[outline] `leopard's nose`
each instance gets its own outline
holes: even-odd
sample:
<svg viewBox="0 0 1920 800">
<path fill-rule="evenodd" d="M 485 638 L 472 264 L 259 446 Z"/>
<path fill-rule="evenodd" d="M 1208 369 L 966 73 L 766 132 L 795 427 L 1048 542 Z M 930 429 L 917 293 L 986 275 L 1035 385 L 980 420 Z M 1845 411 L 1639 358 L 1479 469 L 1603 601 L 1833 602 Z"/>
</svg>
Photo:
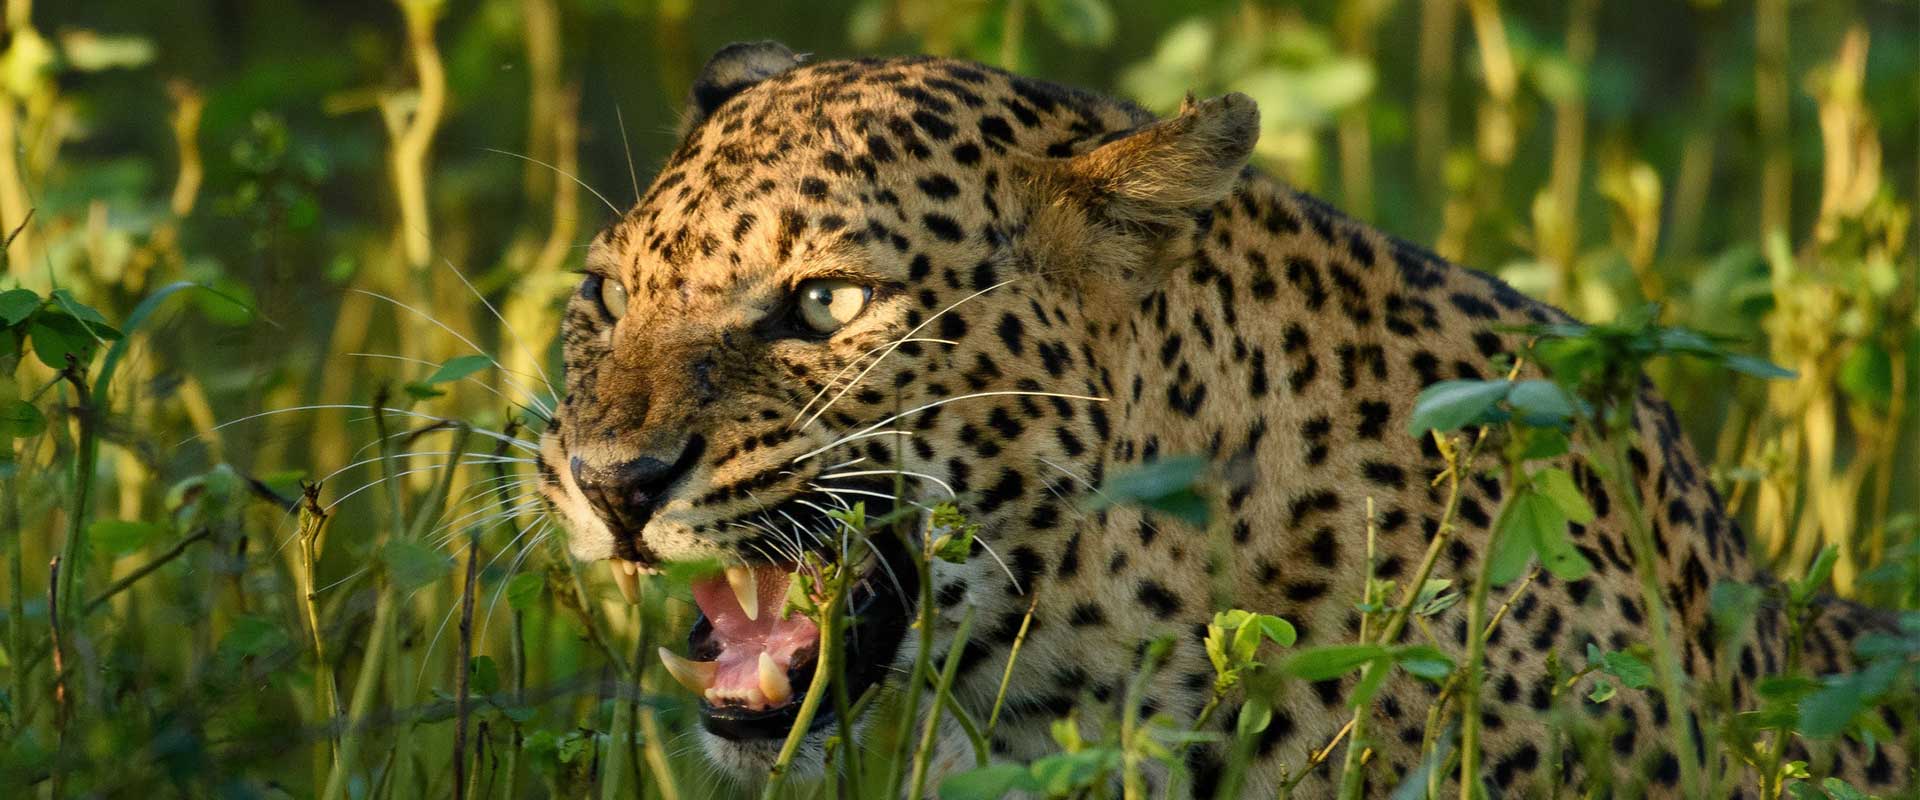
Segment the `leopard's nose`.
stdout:
<svg viewBox="0 0 1920 800">
<path fill-rule="evenodd" d="M 685 442 L 677 453 L 666 459 L 650 456 L 641 456 L 627 461 L 603 465 L 591 464 L 577 456 L 571 459 L 570 467 L 575 483 L 604 522 L 620 536 L 637 536 L 661 504 L 671 486 L 698 462 L 703 446 L 702 437 L 694 436 Z"/>
</svg>

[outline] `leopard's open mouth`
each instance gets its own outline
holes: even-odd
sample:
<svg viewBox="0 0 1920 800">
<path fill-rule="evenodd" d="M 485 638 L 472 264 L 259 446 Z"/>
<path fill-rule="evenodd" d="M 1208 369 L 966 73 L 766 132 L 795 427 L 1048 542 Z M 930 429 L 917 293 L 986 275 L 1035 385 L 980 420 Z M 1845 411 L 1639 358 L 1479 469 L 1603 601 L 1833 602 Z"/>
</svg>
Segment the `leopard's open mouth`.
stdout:
<svg viewBox="0 0 1920 800">
<path fill-rule="evenodd" d="M 691 589 L 699 614 L 688 636 L 688 659 L 662 648 L 660 658 L 677 681 L 700 697 L 699 712 L 704 728 L 717 736 L 734 740 L 785 738 L 797 720 L 798 710 L 818 667 L 819 627 L 812 618 L 784 606 L 798 563 L 786 562 L 727 568 L 725 574 L 695 581 Z M 849 590 L 844 605 L 847 616 L 841 653 L 848 697 L 856 698 L 885 677 L 907 629 L 917 592 L 917 576 L 903 542 L 889 530 L 872 531 Z M 815 730 L 834 721 L 833 704 L 823 704 L 810 723 Z"/>
</svg>

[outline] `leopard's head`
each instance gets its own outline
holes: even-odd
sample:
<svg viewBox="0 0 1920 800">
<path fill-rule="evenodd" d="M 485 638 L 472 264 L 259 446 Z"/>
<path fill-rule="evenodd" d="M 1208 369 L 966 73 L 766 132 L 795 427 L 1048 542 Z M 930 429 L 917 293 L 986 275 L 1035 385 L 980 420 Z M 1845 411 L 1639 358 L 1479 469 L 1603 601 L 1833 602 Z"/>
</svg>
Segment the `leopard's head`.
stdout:
<svg viewBox="0 0 1920 800">
<path fill-rule="evenodd" d="M 1164 122 L 1124 104 L 952 60 L 898 59 L 810 63 L 771 42 L 728 46 L 712 58 L 694 86 L 680 144 L 638 205 L 591 242 L 584 279 L 563 315 L 565 395 L 541 444 L 543 490 L 569 531 L 569 551 L 582 561 L 612 560 L 619 575 L 674 560 L 715 560 L 736 568 L 693 586 L 702 614 L 691 635 L 689 660 L 668 659 L 678 678 L 700 689 L 708 750 L 719 764 L 744 772 L 765 769 L 790 729 L 815 658 L 817 629 L 799 614 L 775 620 L 802 553 L 833 553 L 848 527 L 832 513 L 861 503 L 871 520 L 953 499 L 983 530 L 971 560 L 937 566 L 930 586 L 947 605 L 971 591 L 1018 592 L 1044 542 L 1076 512 L 1061 497 L 1096 479 L 1113 412 L 1101 400 L 1118 392 L 1107 364 L 1141 302 L 1179 257 L 1197 215 L 1223 198 L 1240 175 L 1257 133 L 1257 110 L 1241 95 L 1191 104 Z M 908 629 L 921 589 L 901 538 L 870 530 L 873 554 L 851 598 L 848 671 L 855 696 L 914 655 Z M 821 733 L 813 734 L 800 765 L 818 764 Z"/>
</svg>

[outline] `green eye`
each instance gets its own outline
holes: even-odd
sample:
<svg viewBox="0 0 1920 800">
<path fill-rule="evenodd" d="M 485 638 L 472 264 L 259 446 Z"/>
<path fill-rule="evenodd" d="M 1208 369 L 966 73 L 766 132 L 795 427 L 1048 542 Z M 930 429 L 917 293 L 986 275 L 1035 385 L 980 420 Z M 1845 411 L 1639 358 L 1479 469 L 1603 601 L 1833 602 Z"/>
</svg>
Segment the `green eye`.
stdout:
<svg viewBox="0 0 1920 800">
<path fill-rule="evenodd" d="M 618 280 L 608 279 L 599 279 L 597 290 L 597 299 L 605 313 L 611 318 L 617 321 L 625 315 L 629 302 L 629 297 L 626 289 Z"/>
<path fill-rule="evenodd" d="M 824 334 L 836 331 L 857 317 L 871 298 L 871 288 L 840 279 L 816 279 L 803 282 L 797 289 L 798 315 L 811 330 Z"/>
</svg>

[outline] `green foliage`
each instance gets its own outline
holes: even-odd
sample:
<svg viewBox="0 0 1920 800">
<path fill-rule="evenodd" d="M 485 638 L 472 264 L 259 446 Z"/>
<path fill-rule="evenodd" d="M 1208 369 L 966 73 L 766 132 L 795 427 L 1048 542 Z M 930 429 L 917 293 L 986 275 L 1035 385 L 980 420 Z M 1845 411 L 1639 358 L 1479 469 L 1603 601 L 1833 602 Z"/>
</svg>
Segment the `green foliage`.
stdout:
<svg viewBox="0 0 1920 800">
<path fill-rule="evenodd" d="M 1095 511 L 1119 505 L 1136 505 L 1172 516 L 1196 527 L 1205 527 L 1211 515 L 1210 503 L 1199 487 L 1210 465 L 1206 459 L 1196 456 L 1180 456 L 1153 460 L 1127 470 L 1115 472 L 1098 491 L 1084 500 L 1082 505 L 1085 510 Z"/>
</svg>

